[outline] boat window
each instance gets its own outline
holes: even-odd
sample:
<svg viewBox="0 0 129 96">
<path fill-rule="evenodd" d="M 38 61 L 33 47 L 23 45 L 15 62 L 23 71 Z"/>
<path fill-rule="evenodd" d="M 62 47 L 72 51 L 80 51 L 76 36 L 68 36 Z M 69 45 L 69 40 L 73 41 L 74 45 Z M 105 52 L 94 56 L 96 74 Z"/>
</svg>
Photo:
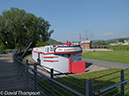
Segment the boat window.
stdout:
<svg viewBox="0 0 129 96">
<path fill-rule="evenodd" d="M 49 46 L 47 49 L 47 52 L 49 52 Z"/>
<path fill-rule="evenodd" d="M 46 53 L 46 49 L 45 47 L 45 51 Z"/>
<path fill-rule="evenodd" d="M 50 50 L 53 51 L 53 49 L 54 48 L 50 47 Z"/>
</svg>

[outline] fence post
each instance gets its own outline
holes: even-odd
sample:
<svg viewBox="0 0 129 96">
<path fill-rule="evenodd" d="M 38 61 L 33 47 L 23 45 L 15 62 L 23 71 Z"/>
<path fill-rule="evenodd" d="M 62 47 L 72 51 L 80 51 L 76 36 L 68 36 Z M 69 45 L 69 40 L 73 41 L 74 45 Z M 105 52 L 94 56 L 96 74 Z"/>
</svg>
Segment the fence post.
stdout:
<svg viewBox="0 0 129 96">
<path fill-rule="evenodd" d="M 89 80 L 86 80 L 85 83 L 85 96 L 89 96 Z"/>
<path fill-rule="evenodd" d="M 89 79 L 89 96 L 93 96 L 93 80 L 91 79 Z"/>
<path fill-rule="evenodd" d="M 121 96 L 124 96 L 124 84 L 121 84 Z M 124 80 L 124 70 L 121 70 L 121 82 L 125 81 Z"/>
<path fill-rule="evenodd" d="M 14 57 L 13 55 L 13 61 L 14 59 L 13 63 L 14 62 L 16 69 L 17 67 L 17 61 Z"/>
<path fill-rule="evenodd" d="M 34 88 L 36 92 L 37 90 L 37 71 L 36 73 L 37 69 L 37 65 L 38 64 L 34 63 Z"/>
<path fill-rule="evenodd" d="M 14 58 L 14 55 L 12 54 L 13 59 L 13 63 L 15 66 L 16 68 L 16 62 Z"/>
<path fill-rule="evenodd" d="M 54 85 L 52 80 L 51 83 L 51 96 L 54 96 Z M 53 69 L 50 69 L 51 79 L 53 79 Z"/>
<path fill-rule="evenodd" d="M 16 60 L 17 61 L 18 69 L 18 73 L 20 73 L 20 62 Z M 17 57 L 16 59 L 18 59 Z"/>
<path fill-rule="evenodd" d="M 23 64 L 21 63 L 21 75 L 23 78 Z M 24 60 L 23 59 L 23 58 L 21 58 L 21 62 Z"/>
<path fill-rule="evenodd" d="M 26 71 L 26 77 L 27 83 L 29 83 L 29 79 L 28 76 L 29 78 L 28 74 L 29 76 L 28 71 L 28 60 L 26 60 L 26 66 L 27 64 Z"/>
</svg>

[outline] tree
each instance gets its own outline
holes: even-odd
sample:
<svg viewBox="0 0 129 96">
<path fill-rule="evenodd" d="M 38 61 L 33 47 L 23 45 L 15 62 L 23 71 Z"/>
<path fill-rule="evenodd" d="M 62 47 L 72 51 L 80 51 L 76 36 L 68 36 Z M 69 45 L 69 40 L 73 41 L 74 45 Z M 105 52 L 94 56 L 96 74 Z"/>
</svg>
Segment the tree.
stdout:
<svg viewBox="0 0 129 96">
<path fill-rule="evenodd" d="M 5 9 L 0 16 L 0 41 L 8 48 L 14 48 L 20 44 L 20 42 L 22 46 L 26 46 L 30 43 L 28 42 L 33 42 L 33 45 L 31 46 L 35 46 L 37 42 L 37 40 L 42 39 L 44 43 L 45 42 L 46 42 L 54 31 L 52 30 L 49 31 L 49 27 L 51 26 L 48 21 L 46 21 L 41 17 L 36 17 L 34 14 L 30 13 L 26 13 L 23 9 L 19 10 L 21 9 L 11 7 L 11 9 L 6 11 Z"/>
<path fill-rule="evenodd" d="M 3 43 L 1 44 L 0 45 L 0 51 L 5 50 L 6 49 Z"/>
<path fill-rule="evenodd" d="M 41 47 L 42 46 L 49 45 L 49 43 L 47 42 L 45 42 L 41 39 L 39 39 L 36 44 L 36 47 Z"/>
<path fill-rule="evenodd" d="M 50 38 L 47 42 L 51 45 L 58 44 L 65 44 L 63 43 Z"/>
<path fill-rule="evenodd" d="M 128 39 L 121 38 L 120 37 L 119 42 L 125 42 L 123 41 Z"/>
</svg>

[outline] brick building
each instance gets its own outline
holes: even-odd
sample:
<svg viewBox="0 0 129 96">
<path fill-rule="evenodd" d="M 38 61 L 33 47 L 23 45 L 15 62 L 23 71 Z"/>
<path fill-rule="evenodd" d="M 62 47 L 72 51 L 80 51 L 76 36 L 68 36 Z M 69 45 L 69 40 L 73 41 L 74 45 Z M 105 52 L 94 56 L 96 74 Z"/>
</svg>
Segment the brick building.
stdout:
<svg viewBox="0 0 129 96">
<path fill-rule="evenodd" d="M 91 41 L 89 40 L 84 40 L 86 41 L 81 41 L 80 46 L 81 44 L 82 49 L 90 49 L 91 47 Z"/>
</svg>

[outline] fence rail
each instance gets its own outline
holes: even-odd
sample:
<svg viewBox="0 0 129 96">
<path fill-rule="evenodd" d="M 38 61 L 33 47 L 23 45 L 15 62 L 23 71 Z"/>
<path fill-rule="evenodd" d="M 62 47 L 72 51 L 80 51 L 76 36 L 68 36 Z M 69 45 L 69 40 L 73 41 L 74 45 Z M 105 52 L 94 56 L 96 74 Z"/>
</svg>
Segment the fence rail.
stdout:
<svg viewBox="0 0 129 96">
<path fill-rule="evenodd" d="M 92 85 L 93 93 L 94 95 L 105 96 L 121 96 L 119 95 L 123 96 L 127 95 L 129 91 L 129 78 L 126 77 L 129 77 L 129 70 L 128 73 L 124 74 L 124 72 L 125 72 L 129 69 L 127 68 L 128 69 L 118 71 L 108 74 L 98 77 L 92 79 L 89 81 L 93 83 L 91 83 Z M 96 79 L 105 78 L 106 76 L 109 77 L 111 74 L 112 76 L 112 78 L 107 78 L 109 79 L 108 80 L 97 83 L 94 84 L 94 82 Z M 97 87 L 99 88 L 96 90 L 94 90 L 96 86 Z M 113 82 L 116 81 L 118 82 Z M 92 94 L 91 96 L 93 96 Z"/>
<path fill-rule="evenodd" d="M 65 95 L 72 96 L 76 95 L 79 96 L 115 96 L 122 95 L 120 96 L 125 96 L 129 94 L 129 72 L 128 70 L 129 68 L 119 71 L 101 76 L 87 80 L 84 80 L 76 78 L 67 74 L 62 73 L 56 70 L 49 68 L 45 66 L 40 67 L 40 62 L 36 63 L 22 58 L 13 52 L 13 62 L 15 66 L 17 69 L 18 73 L 20 73 L 23 78 L 25 78 L 27 83 L 31 85 L 34 89 L 36 91 L 40 91 L 40 94 L 43 96 L 67 96 Z M 101 78 L 104 78 L 111 75 L 112 75 L 112 78 L 108 78 L 108 80 L 102 81 Z M 82 83 L 80 85 L 73 81 L 77 81 Z M 57 74 L 53 74 L 54 72 L 59 73 Z M 118 82 L 113 82 L 115 80 Z M 115 76 L 114 78 L 114 74 Z M 63 75 L 63 79 L 62 77 Z M 49 70 L 51 71 L 48 71 Z"/>
</svg>

